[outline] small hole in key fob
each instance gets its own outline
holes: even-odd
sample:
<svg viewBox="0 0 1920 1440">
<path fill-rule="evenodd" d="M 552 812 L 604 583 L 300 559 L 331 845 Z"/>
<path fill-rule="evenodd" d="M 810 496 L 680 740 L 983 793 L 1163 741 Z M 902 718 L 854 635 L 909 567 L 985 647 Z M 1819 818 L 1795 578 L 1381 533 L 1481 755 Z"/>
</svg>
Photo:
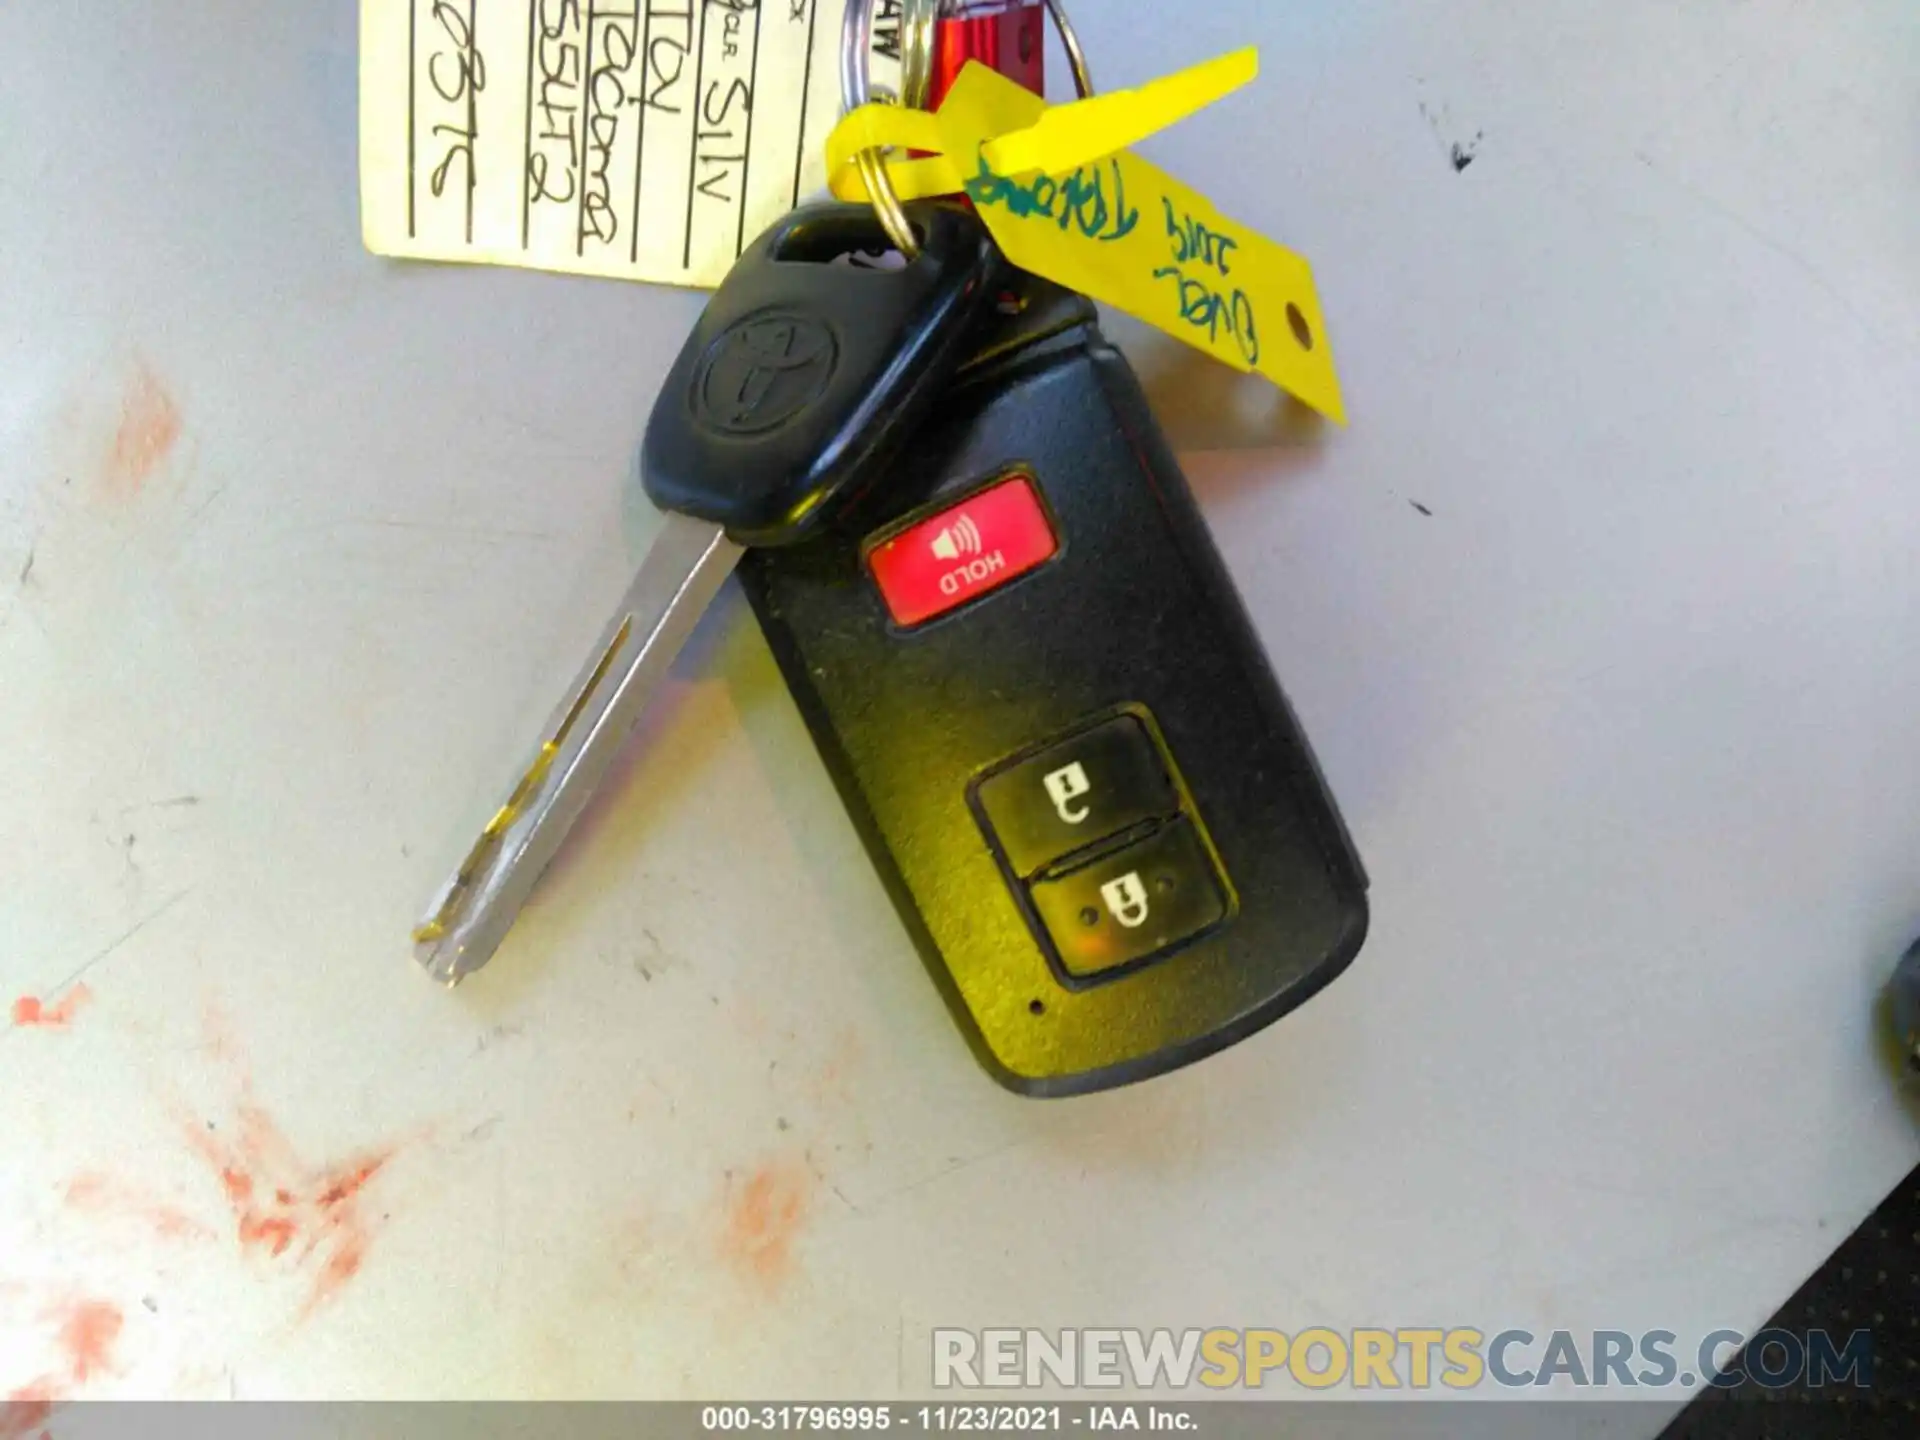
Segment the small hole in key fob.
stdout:
<svg viewBox="0 0 1920 1440">
<path fill-rule="evenodd" d="M 918 949 L 986 1069 L 1010 1089 L 1036 1096 L 1069 1095 L 1132 1082 L 1197 1060 L 1269 1025 L 1334 979 L 1359 950 L 1367 928 L 1366 877 L 1312 755 L 1129 366 L 1101 335 L 1086 300 L 1026 276 L 1001 284 L 973 336 L 971 357 L 899 462 L 809 544 L 749 552 L 739 573 L 808 726 Z"/>
</svg>

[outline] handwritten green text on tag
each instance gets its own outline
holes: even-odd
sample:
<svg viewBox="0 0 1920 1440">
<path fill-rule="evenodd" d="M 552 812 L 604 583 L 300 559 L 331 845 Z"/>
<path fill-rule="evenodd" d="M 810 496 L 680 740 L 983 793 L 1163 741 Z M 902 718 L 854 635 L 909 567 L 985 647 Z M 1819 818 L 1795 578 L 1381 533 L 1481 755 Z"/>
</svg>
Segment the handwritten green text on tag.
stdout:
<svg viewBox="0 0 1920 1440">
<path fill-rule="evenodd" d="M 908 194 L 963 189 L 1012 263 L 1137 317 L 1243 371 L 1260 373 L 1328 417 L 1344 423 L 1344 409 L 1311 269 L 1305 259 L 1223 214 L 1205 196 L 1118 145 L 1105 157 L 1058 174 L 998 172 L 986 159 L 1000 137 L 1037 136 L 1047 102 L 981 64 L 968 64 L 933 120 L 942 156 L 900 161 L 888 167 Z M 864 194 L 850 170 L 836 163 L 852 148 L 875 142 L 929 149 L 928 117 L 894 112 L 898 120 L 877 109 L 852 115 L 830 145 L 829 167 L 837 194 Z M 1078 134 L 1073 147 L 1078 155 L 1101 147 Z M 1034 142 L 1017 153 L 1044 158 L 1044 146 Z"/>
</svg>

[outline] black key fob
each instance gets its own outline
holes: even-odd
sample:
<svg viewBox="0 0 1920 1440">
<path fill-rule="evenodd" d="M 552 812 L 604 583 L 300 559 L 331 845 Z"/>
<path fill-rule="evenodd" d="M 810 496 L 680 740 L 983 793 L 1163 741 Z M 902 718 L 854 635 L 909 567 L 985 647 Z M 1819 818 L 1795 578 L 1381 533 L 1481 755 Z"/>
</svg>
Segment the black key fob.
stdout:
<svg viewBox="0 0 1920 1440">
<path fill-rule="evenodd" d="M 1030 277 L 1016 276 L 1018 310 L 985 327 L 972 360 L 893 472 L 811 544 L 748 552 L 742 581 L 794 696 L 918 947 L 989 1072 L 1019 1093 L 1050 1097 L 1122 1085 L 1195 1061 L 1275 1021 L 1333 979 L 1358 952 L 1367 928 L 1366 878 L 1313 758 L 1129 365 L 1102 337 L 1086 300 Z"/>
</svg>

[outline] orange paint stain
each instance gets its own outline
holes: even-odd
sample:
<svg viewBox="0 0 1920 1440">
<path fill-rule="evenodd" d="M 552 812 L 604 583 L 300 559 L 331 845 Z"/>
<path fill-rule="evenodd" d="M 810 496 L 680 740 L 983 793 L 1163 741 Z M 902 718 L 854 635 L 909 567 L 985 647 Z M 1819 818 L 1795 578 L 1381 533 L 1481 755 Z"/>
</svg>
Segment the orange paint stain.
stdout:
<svg viewBox="0 0 1920 1440">
<path fill-rule="evenodd" d="M 340 1290 L 357 1275 L 364 1260 L 364 1246 L 357 1242 L 350 1242 L 335 1249 L 320 1271 L 313 1290 L 301 1311 L 301 1319 L 306 1318 Z"/>
<path fill-rule="evenodd" d="M 4 1401 L 0 1401 L 0 1440 L 20 1440 L 46 1425 L 51 1416 L 55 1398 L 65 1398 L 57 1393 L 58 1386 L 51 1376 L 42 1379 L 10 1393 Z"/>
<path fill-rule="evenodd" d="M 238 1217 L 238 1237 L 243 1248 L 257 1245 L 265 1248 L 269 1255 L 277 1257 L 289 1249 L 297 1233 L 292 1220 L 284 1216 L 260 1216 L 250 1213 L 244 1213 Z"/>
<path fill-rule="evenodd" d="M 311 1277 L 311 1290 L 300 1315 L 304 1317 L 335 1296 L 360 1270 L 373 1236 L 374 1222 L 359 1207 L 362 1194 L 398 1152 L 392 1145 L 338 1163 L 315 1168 L 303 1161 L 270 1115 L 254 1100 L 245 1097 L 237 1106 L 231 1141 L 191 1120 L 183 1121 L 182 1132 L 191 1150 L 208 1165 L 232 1213 L 235 1237 L 242 1251 L 271 1261 L 286 1258 Z"/>
<path fill-rule="evenodd" d="M 386 1162 L 387 1156 L 381 1156 L 364 1164 L 337 1180 L 318 1197 L 317 1203 L 324 1207 L 337 1206 L 356 1195 L 379 1171 Z"/>
<path fill-rule="evenodd" d="M 112 1369 L 113 1351 L 124 1325 L 124 1316 L 117 1305 L 97 1299 L 77 1301 L 67 1309 L 57 1340 L 69 1363 L 74 1383 L 85 1383 L 95 1372 Z"/>
<path fill-rule="evenodd" d="M 110 1178 L 98 1172 L 83 1172 L 69 1181 L 64 1192 L 66 1203 L 84 1208 L 93 1208 L 104 1206 L 115 1184 Z"/>
<path fill-rule="evenodd" d="M 786 1279 L 793 1266 L 793 1249 L 809 1211 L 814 1181 L 810 1171 L 795 1161 L 764 1164 L 739 1186 L 729 1181 L 720 1251 L 726 1260 L 746 1276 L 773 1287 Z"/>
<path fill-rule="evenodd" d="M 109 489 L 127 499 L 137 494 L 172 450 L 182 431 L 182 420 L 177 406 L 152 369 L 142 362 L 137 369 L 123 397 L 120 419 L 102 477 Z"/>
<path fill-rule="evenodd" d="M 78 1010 L 91 999 L 92 993 L 84 983 L 73 986 L 56 1004 L 49 1004 L 34 996 L 24 995 L 15 1000 L 11 1009 L 12 1024 L 19 1028 L 65 1029 L 69 1026 Z"/>
<path fill-rule="evenodd" d="M 59 1325 L 52 1340 L 61 1357 L 61 1367 L 9 1392 L 0 1406 L 0 1440 L 20 1440 L 46 1425 L 56 1405 L 72 1397 L 75 1387 L 115 1368 L 114 1352 L 124 1325 L 122 1311 L 109 1301 L 89 1297 L 62 1303 L 43 1313 Z"/>
<path fill-rule="evenodd" d="M 231 1235 L 242 1255 L 306 1281 L 308 1294 L 296 1317 L 303 1320 L 332 1299 L 360 1272 L 384 1213 L 370 1214 L 367 1192 L 403 1147 L 392 1142 L 322 1166 L 311 1165 L 296 1149 L 274 1117 L 256 1097 L 245 1051 L 218 1004 L 207 1004 L 202 1048 L 232 1074 L 237 1091 L 230 1116 L 216 1123 L 177 1100 L 173 1104 L 178 1135 L 204 1168 L 227 1212 L 227 1223 L 196 1227 L 205 1236 Z M 406 1143 L 428 1138 L 430 1126 L 406 1138 Z"/>
<path fill-rule="evenodd" d="M 64 1204 L 75 1210 L 100 1216 L 121 1216 L 138 1220 L 164 1239 L 202 1239 L 211 1237 L 211 1230 L 179 1207 L 156 1199 L 134 1186 L 107 1174 L 89 1171 L 75 1175 L 68 1183 L 63 1193 Z"/>
</svg>

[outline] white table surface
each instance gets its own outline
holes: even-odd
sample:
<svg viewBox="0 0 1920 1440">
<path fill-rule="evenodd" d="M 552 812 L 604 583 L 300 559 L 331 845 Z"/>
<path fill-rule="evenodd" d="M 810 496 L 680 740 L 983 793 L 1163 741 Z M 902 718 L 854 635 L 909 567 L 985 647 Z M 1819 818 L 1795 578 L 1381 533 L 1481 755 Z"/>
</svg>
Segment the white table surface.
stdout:
<svg viewBox="0 0 1920 1440">
<path fill-rule="evenodd" d="M 60 1370 L 76 1312 L 122 1322 L 77 1395 L 502 1396 L 923 1394 L 935 1324 L 1754 1328 L 1920 1155 L 1873 1043 L 1872 995 L 1920 921 L 1920 426 L 1920 190 L 1915 170 L 1920 11 L 1905 0 L 1354 3 L 1080 4 L 1082 34 L 1110 87 L 1254 41 L 1265 66 L 1255 88 L 1149 143 L 1154 157 L 1315 262 L 1352 414 L 1346 431 L 1274 422 L 1264 392 L 1120 324 L 1372 871 L 1374 932 L 1350 973 L 1276 1028 L 1175 1077 L 1072 1103 L 1017 1100 L 977 1071 L 881 891 L 737 591 L 727 590 L 620 772 L 490 970 L 449 995 L 413 967 L 405 933 L 582 656 L 656 523 L 632 483 L 636 439 L 700 297 L 648 287 L 377 260 L 357 242 L 354 5 L 129 4 L 0 8 L 0 999 L 88 990 L 67 1025 L 0 1028 L 0 1393 Z M 245 1226 L 220 1171 L 295 1195 L 297 1231 Z"/>
</svg>

